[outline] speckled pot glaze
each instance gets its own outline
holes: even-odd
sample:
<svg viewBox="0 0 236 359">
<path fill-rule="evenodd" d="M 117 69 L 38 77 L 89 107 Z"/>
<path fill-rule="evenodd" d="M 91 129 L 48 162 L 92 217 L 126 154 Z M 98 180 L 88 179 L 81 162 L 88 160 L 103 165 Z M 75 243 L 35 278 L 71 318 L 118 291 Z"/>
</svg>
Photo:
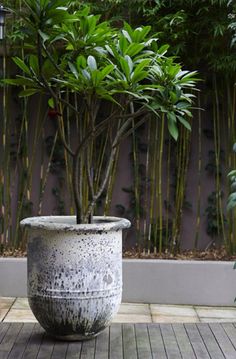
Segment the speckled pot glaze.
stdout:
<svg viewBox="0 0 236 359">
<path fill-rule="evenodd" d="M 82 340 L 92 338 L 104 329 L 111 321 L 118 310 L 121 301 L 122 287 L 122 229 L 131 226 L 128 220 L 112 217 L 95 217 L 95 223 L 75 225 L 75 217 L 68 216 L 62 217 L 51 216 L 47 217 L 34 217 L 21 220 L 21 225 L 28 228 L 29 235 L 28 244 L 28 297 L 30 306 L 35 316 L 44 329 L 52 336 L 65 340 Z"/>
</svg>

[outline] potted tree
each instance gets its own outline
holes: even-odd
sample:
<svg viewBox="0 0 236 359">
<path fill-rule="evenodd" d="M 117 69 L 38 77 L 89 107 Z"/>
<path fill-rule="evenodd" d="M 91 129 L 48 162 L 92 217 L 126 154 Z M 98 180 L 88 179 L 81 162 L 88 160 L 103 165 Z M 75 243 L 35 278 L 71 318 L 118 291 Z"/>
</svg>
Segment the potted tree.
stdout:
<svg viewBox="0 0 236 359">
<path fill-rule="evenodd" d="M 28 297 L 31 308 L 39 322 L 48 333 L 59 338 L 71 340 L 89 339 L 104 329 L 110 322 L 118 310 L 121 299 L 122 283 L 122 257 L 121 232 L 123 228 L 127 228 L 131 225 L 126 219 L 94 216 L 96 204 L 106 188 L 120 141 L 152 116 L 158 120 L 161 113 L 165 115 L 170 134 L 177 140 L 179 124 L 191 129 L 187 118 L 191 115 L 192 93 L 188 90 L 195 87 L 195 73 L 182 70 L 173 58 L 166 56 L 167 46 L 158 46 L 157 38 L 150 35 L 151 28 L 147 26 L 133 29 L 126 23 L 119 29 L 112 27 L 109 22 L 100 22 L 99 16 L 90 14 L 88 8 L 73 9 L 66 0 L 23 0 L 25 7 L 21 15 L 22 29 L 24 36 L 25 56 L 12 58 L 15 63 L 22 72 L 13 79 L 7 79 L 6 83 L 24 87 L 19 94 L 20 98 L 40 93 L 45 95 L 57 124 L 61 141 L 71 159 L 73 196 L 76 216 L 62 216 L 36 217 L 24 219 L 20 224 L 29 231 L 28 250 Z M 95 184 L 97 167 L 95 143 L 104 132 L 108 133 L 109 151 L 99 162 L 100 175 Z M 66 133 L 63 118 L 64 111 L 69 111 L 75 122 L 76 141 L 72 145 Z M 86 180 L 89 194 L 84 198 L 82 189 Z"/>
</svg>

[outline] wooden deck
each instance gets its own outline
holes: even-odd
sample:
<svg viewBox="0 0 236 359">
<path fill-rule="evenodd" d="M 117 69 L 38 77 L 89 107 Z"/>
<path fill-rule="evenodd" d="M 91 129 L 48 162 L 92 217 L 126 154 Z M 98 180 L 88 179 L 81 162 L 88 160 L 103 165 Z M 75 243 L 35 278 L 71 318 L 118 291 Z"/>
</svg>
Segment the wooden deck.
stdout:
<svg viewBox="0 0 236 359">
<path fill-rule="evenodd" d="M 220 323 L 206 324 L 205 323 L 193 324 L 114 324 L 94 340 L 79 342 L 62 342 L 54 340 L 47 336 L 38 324 L 24 323 L 0 323 L 0 359 L 80 359 L 155 359 L 232 359 L 236 359 L 236 324 L 230 323 Z"/>
</svg>

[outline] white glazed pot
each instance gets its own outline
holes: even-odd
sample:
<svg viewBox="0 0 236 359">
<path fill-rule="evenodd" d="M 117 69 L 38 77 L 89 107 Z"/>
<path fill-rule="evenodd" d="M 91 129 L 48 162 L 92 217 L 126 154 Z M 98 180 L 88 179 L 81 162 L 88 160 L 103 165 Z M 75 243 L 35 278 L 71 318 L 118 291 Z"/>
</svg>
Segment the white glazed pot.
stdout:
<svg viewBox="0 0 236 359">
<path fill-rule="evenodd" d="M 28 229 L 28 297 L 30 306 L 35 316 L 44 329 L 50 334 L 60 339 L 69 340 L 80 340 L 92 338 L 108 326 L 119 308 L 122 292 L 122 229 L 130 227 L 130 221 L 114 217 L 95 217 L 93 224 L 76 224 L 74 216 L 49 216 L 47 217 L 35 217 L 24 219 L 20 224 Z"/>
</svg>

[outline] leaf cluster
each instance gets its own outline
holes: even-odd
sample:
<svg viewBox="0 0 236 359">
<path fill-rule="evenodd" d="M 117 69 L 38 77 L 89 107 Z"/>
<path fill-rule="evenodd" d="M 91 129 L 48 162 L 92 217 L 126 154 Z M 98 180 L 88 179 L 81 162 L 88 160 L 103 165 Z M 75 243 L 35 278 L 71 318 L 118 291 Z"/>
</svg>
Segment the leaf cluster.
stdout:
<svg viewBox="0 0 236 359">
<path fill-rule="evenodd" d="M 160 112 L 165 113 L 168 121 L 168 127 L 171 135 L 177 140 L 178 134 L 178 122 L 190 129 L 187 118 L 191 116 L 191 110 L 193 96 L 191 90 L 195 87 L 196 73 L 182 70 L 180 65 L 176 63 L 173 57 L 166 56 L 168 45 L 158 46 L 157 37 L 150 35 L 151 26 L 141 26 L 134 29 L 126 22 L 119 31 L 111 26 L 108 21 L 101 22 L 99 16 L 91 14 L 88 7 L 70 13 L 66 0 L 52 1 L 48 0 L 24 0 L 25 7 L 22 16 L 22 25 L 24 36 L 24 44 L 27 50 L 25 57 L 14 57 L 13 61 L 23 73 L 5 81 L 9 84 L 23 86 L 20 97 L 30 96 L 36 93 L 42 93 L 50 96 L 49 106 L 56 108 L 67 88 L 73 93 L 77 93 L 88 106 L 92 98 L 108 101 L 120 106 L 125 110 L 124 106 L 131 102 L 137 103 L 158 117 Z"/>
<path fill-rule="evenodd" d="M 156 34 L 152 34 L 150 26 L 131 27 L 126 21 L 118 29 L 109 22 L 91 13 L 89 8 L 62 0 L 24 0 L 20 19 L 22 28 L 24 52 L 12 58 L 18 69 L 15 77 L 3 82 L 20 87 L 19 97 L 27 97 L 37 94 L 45 96 L 57 123 L 59 138 L 72 160 L 72 184 L 75 202 L 77 223 L 91 221 L 95 207 L 105 190 L 120 141 L 139 127 L 152 116 L 157 120 L 161 115 L 168 123 L 169 134 L 177 141 L 180 126 L 184 126 L 190 131 L 189 119 L 194 98 L 193 91 L 196 85 L 196 72 L 183 71 L 181 65 L 176 62 L 175 58 L 167 55 L 168 45 L 160 45 Z M 65 116 L 76 119 L 77 139 L 76 143 L 71 143 L 67 137 L 64 120 Z M 107 133 L 107 140 L 109 156 L 102 156 L 97 162 L 95 153 L 96 143 L 103 133 Z M 88 188 L 88 201 L 86 202 L 82 192 L 83 170 L 81 163 L 85 164 L 86 181 Z M 100 107 L 108 109 L 108 115 L 101 114 Z M 94 172 L 98 168 L 99 177 L 95 184 Z"/>
<path fill-rule="evenodd" d="M 137 25 L 144 22 L 152 25 L 154 30 L 156 31 L 161 42 L 170 44 L 170 53 L 179 56 L 186 66 L 196 67 L 201 67 L 203 71 L 214 71 L 229 75 L 236 69 L 235 42 L 236 25 L 235 16 L 235 2 L 227 0 L 193 0 L 189 1 L 181 0 L 141 0 L 119 1 L 111 0 L 107 2 L 101 1 L 88 1 L 92 8 L 96 11 L 106 3 L 106 8 L 105 12 L 111 13 L 112 8 L 114 13 L 124 18 L 128 18 L 132 23 Z"/>
</svg>

